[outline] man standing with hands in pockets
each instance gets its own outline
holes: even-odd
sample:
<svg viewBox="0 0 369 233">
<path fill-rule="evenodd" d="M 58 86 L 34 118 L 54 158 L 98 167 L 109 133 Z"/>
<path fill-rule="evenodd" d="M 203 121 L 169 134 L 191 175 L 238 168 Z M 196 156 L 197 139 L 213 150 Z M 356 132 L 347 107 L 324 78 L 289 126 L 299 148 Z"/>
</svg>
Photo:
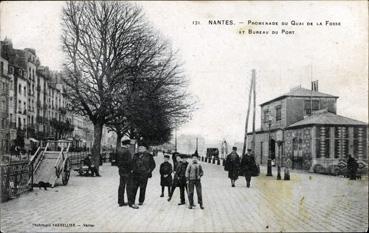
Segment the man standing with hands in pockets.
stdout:
<svg viewBox="0 0 369 233">
<path fill-rule="evenodd" d="M 203 175 L 203 171 L 202 166 L 199 164 L 198 159 L 198 155 L 193 153 L 192 158 L 192 162 L 187 166 L 186 173 L 186 178 L 188 186 L 188 197 L 190 204 L 188 209 L 192 209 L 194 206 L 195 207 L 193 199 L 194 193 L 194 187 L 196 187 L 196 191 L 198 199 L 198 203 L 199 203 L 201 209 L 204 209 L 203 205 L 202 196 L 201 178 Z"/>
</svg>

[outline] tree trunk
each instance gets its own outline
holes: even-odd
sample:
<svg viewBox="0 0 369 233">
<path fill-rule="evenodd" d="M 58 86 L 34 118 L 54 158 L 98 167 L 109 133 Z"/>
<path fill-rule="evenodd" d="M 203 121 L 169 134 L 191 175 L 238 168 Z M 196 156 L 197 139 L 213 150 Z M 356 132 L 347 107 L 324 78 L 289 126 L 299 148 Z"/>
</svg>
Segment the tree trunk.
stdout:
<svg viewBox="0 0 369 233">
<path fill-rule="evenodd" d="M 119 133 L 117 133 L 116 148 L 116 152 L 118 152 L 120 150 L 121 146 L 121 142 L 123 135 Z"/>
<path fill-rule="evenodd" d="M 92 155 L 94 164 L 97 169 L 97 171 L 99 171 L 100 159 L 101 141 L 102 137 L 103 123 L 99 122 L 95 123 L 94 124 L 94 139 L 92 149 Z"/>
</svg>

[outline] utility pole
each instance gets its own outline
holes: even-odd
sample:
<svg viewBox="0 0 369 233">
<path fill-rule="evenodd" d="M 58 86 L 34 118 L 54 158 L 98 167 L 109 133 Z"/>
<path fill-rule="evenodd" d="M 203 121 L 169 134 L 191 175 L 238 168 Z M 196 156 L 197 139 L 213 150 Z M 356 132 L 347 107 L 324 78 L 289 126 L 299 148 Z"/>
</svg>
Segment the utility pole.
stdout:
<svg viewBox="0 0 369 233">
<path fill-rule="evenodd" d="M 255 153 L 255 139 L 256 135 L 255 130 L 255 120 L 256 104 L 256 73 L 255 69 L 252 70 L 253 86 L 253 123 L 252 128 L 253 132 L 252 147 L 252 153 L 256 154 Z"/>
<path fill-rule="evenodd" d="M 246 151 L 246 147 L 247 137 L 248 124 L 250 109 L 252 92 L 254 81 L 254 77 L 252 77 L 250 87 L 249 95 L 248 106 L 246 119 L 245 126 L 245 132 L 243 148 L 242 156 L 244 155 Z"/>
<path fill-rule="evenodd" d="M 196 151 L 198 151 L 198 137 L 196 137 Z"/>
</svg>

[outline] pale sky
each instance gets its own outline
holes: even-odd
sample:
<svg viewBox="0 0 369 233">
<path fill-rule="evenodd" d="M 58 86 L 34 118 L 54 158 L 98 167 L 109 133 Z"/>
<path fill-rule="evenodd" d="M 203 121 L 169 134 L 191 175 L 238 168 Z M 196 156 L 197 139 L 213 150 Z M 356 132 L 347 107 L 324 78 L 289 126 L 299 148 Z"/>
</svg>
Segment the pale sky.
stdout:
<svg viewBox="0 0 369 233">
<path fill-rule="evenodd" d="M 208 143 L 225 139 L 231 142 L 242 141 L 247 107 L 248 90 L 251 76 L 251 69 L 256 69 L 257 81 L 256 87 L 257 101 L 256 129 L 260 126 L 260 104 L 287 92 L 293 87 L 300 85 L 310 89 L 310 80 L 319 80 L 319 91 L 339 96 L 337 107 L 338 114 L 367 122 L 368 118 L 368 6 L 366 1 L 310 2 L 289 1 L 285 2 L 268 1 L 262 2 L 253 1 L 247 2 L 194 2 L 137 2 L 143 7 L 148 20 L 171 42 L 174 49 L 179 51 L 179 58 L 184 64 L 184 71 L 190 82 L 189 90 L 199 101 L 198 108 L 190 122 L 179 129 L 178 133 L 202 135 Z M 54 69 L 60 69 L 63 62 L 60 39 L 60 18 L 63 2 L 1 2 L 1 39 L 7 37 L 11 39 L 15 48 L 35 48 L 42 64 Z M 323 21 L 340 22 L 341 26 L 247 26 L 247 20 L 258 21 L 283 21 L 314 22 Z M 278 32 L 282 29 L 295 30 L 295 35 L 238 35 L 239 29 L 250 29 L 258 30 L 275 28 Z M 224 19 L 233 20 L 236 25 L 209 25 L 207 20 Z M 196 26 L 191 23 L 195 20 L 199 20 L 201 24 Z M 237 22 L 246 22 L 243 25 Z"/>
</svg>

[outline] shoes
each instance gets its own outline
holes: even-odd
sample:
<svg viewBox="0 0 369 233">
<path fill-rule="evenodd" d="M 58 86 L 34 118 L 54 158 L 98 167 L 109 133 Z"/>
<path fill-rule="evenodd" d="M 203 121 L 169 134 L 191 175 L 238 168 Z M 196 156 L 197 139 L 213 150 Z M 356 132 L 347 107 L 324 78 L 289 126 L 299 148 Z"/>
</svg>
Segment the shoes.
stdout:
<svg viewBox="0 0 369 233">
<path fill-rule="evenodd" d="M 139 207 L 137 205 L 133 204 L 128 206 L 134 209 L 139 209 Z"/>
<path fill-rule="evenodd" d="M 143 202 L 139 202 L 138 206 L 139 205 L 143 205 Z"/>
<path fill-rule="evenodd" d="M 235 187 L 234 183 L 233 185 L 232 183 L 232 187 Z"/>
<path fill-rule="evenodd" d="M 96 177 L 101 177 L 101 175 L 99 174 L 97 174 Z"/>
<path fill-rule="evenodd" d="M 179 205 L 184 205 L 186 203 L 181 203 L 183 202 L 179 203 L 177 204 Z"/>
<path fill-rule="evenodd" d="M 200 205 L 200 209 L 204 209 L 203 205 Z"/>
<path fill-rule="evenodd" d="M 171 197 L 170 196 L 167 200 L 168 202 L 171 201 Z"/>
<path fill-rule="evenodd" d="M 125 206 L 129 205 L 126 203 L 122 203 L 124 204 L 119 204 L 119 207 Z"/>
<path fill-rule="evenodd" d="M 194 207 L 191 205 L 187 208 L 192 209 Z"/>
<path fill-rule="evenodd" d="M 160 197 L 164 197 L 164 194 L 161 194 Z"/>
</svg>

